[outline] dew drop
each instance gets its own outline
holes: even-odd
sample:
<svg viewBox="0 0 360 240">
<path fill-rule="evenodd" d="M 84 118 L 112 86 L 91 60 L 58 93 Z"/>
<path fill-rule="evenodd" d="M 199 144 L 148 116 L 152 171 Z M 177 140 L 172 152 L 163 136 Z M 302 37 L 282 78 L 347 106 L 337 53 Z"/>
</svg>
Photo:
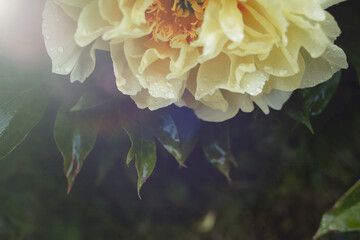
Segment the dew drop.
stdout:
<svg viewBox="0 0 360 240">
<path fill-rule="evenodd" d="M 58 49 L 57 49 L 60 54 L 62 54 L 64 52 L 64 48 L 62 47 L 58 47 Z"/>
<path fill-rule="evenodd" d="M 266 71 L 271 71 L 273 69 L 269 66 L 265 66 L 264 69 Z"/>
<path fill-rule="evenodd" d="M 173 92 L 169 92 L 166 94 L 166 98 L 170 99 L 174 99 L 176 97 L 174 93 Z"/>
<path fill-rule="evenodd" d="M 280 73 L 280 75 L 284 75 L 282 76 L 287 75 L 288 75 L 289 71 L 288 73 L 288 70 L 281 70 Z"/>
</svg>

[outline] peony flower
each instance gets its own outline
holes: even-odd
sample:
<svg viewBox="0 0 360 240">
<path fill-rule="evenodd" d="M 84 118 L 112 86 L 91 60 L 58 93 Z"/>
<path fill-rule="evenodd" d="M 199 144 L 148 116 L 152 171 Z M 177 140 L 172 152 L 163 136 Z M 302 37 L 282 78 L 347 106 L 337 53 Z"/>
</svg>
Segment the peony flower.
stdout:
<svg viewBox="0 0 360 240">
<path fill-rule="evenodd" d="M 255 102 L 267 115 L 269 108 L 280 110 L 293 91 L 300 88 L 312 87 L 329 79 L 336 72 L 343 68 L 347 68 L 346 55 L 334 42 L 341 32 L 335 20 L 325 9 L 341 0 L 144 0 L 48 0 L 44 12 L 43 32 L 48 52 L 53 62 L 53 72 L 60 74 L 69 74 L 72 81 L 83 81 L 93 71 L 95 64 L 95 49 L 108 50 L 111 54 L 118 89 L 124 94 L 130 95 L 139 108 L 147 108 L 153 110 L 173 104 L 192 108 L 200 119 L 210 121 L 223 121 L 233 117 L 240 110 L 247 112 L 253 111 Z"/>
</svg>

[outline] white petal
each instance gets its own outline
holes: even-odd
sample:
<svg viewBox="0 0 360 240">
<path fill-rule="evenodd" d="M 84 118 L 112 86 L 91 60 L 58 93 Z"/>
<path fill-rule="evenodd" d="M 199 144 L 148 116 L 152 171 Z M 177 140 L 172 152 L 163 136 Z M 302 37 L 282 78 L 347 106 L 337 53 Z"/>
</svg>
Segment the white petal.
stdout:
<svg viewBox="0 0 360 240">
<path fill-rule="evenodd" d="M 201 119 L 205 121 L 217 122 L 221 122 L 229 119 L 235 116 L 238 112 L 243 100 L 240 94 L 228 93 L 230 92 L 226 92 L 223 94 L 226 100 L 226 101 L 230 103 L 228 109 L 224 112 L 220 110 L 215 110 L 202 104 L 200 105 L 194 109 L 196 115 Z"/>
<path fill-rule="evenodd" d="M 46 1 L 45 8 L 43 14 L 43 19 L 42 30 L 45 41 L 46 49 L 49 55 L 52 60 L 52 71 L 55 73 L 65 75 L 70 73 L 78 61 L 80 56 L 82 52 L 82 48 L 78 46 L 75 42 L 74 38 L 74 34 L 76 30 L 76 23 L 64 13 L 62 9 L 51 1 Z"/>
<path fill-rule="evenodd" d="M 331 6 L 339 3 L 344 1 L 346 0 L 318 0 L 322 8 L 326 9 L 327 8 Z"/>
<path fill-rule="evenodd" d="M 95 43 L 85 48 L 83 48 L 82 53 L 70 76 L 71 83 L 72 82 L 77 81 L 84 82 L 86 78 L 90 76 L 90 74 L 94 71 L 96 62 L 95 53 L 96 50 L 99 49 L 104 50 L 108 44 L 104 42 L 100 39 L 98 39 Z"/>
<path fill-rule="evenodd" d="M 325 81 L 331 78 L 333 74 L 343 68 L 344 69 L 348 67 L 347 61 L 346 60 L 346 56 L 342 49 L 334 45 L 330 45 L 323 55 L 320 57 L 315 59 L 311 58 L 307 52 L 303 51 L 302 55 L 305 61 L 305 71 L 300 87 L 303 88 L 312 87 Z"/>
<path fill-rule="evenodd" d="M 269 94 L 264 94 L 262 97 L 263 100 L 267 105 L 276 110 L 281 110 L 282 107 L 285 102 L 287 102 L 290 97 L 292 93 L 293 92 L 288 92 L 276 90 L 272 90 Z"/>
</svg>

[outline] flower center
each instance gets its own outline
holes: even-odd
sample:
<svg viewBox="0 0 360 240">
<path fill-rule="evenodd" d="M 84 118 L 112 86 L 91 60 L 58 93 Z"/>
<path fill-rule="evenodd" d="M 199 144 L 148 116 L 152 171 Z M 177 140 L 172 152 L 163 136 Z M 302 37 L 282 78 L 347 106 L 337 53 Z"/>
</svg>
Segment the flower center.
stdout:
<svg viewBox="0 0 360 240">
<path fill-rule="evenodd" d="M 198 37 L 197 29 L 201 26 L 205 10 L 209 0 L 154 0 L 153 4 L 146 10 L 146 14 L 147 24 L 150 26 L 154 24 L 154 26 L 151 39 L 157 41 L 160 39 L 170 40 L 172 42 L 176 41 L 179 42 L 183 42 L 189 44 Z"/>
</svg>

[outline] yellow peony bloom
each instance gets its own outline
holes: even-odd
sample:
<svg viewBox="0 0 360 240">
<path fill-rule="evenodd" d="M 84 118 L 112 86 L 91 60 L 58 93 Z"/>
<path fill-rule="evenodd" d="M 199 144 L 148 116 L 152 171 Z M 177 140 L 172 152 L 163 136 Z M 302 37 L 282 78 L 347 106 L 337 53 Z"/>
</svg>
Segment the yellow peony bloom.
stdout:
<svg viewBox="0 0 360 240">
<path fill-rule="evenodd" d="M 337 71 L 347 67 L 346 56 L 334 43 L 340 32 L 336 22 L 324 9 L 342 0 L 99 0 L 48 0 L 44 12 L 43 32 L 47 50 L 53 62 L 53 72 L 60 74 L 69 74 L 72 81 L 83 81 L 93 71 L 95 64 L 95 49 L 110 50 L 118 89 L 123 93 L 131 96 L 139 108 L 147 108 L 153 110 L 173 104 L 192 108 L 200 119 L 210 121 L 223 121 L 235 116 L 238 111 L 251 112 L 255 103 L 267 114 L 270 107 L 279 110 L 295 89 L 314 86 L 327 80 Z"/>
</svg>

